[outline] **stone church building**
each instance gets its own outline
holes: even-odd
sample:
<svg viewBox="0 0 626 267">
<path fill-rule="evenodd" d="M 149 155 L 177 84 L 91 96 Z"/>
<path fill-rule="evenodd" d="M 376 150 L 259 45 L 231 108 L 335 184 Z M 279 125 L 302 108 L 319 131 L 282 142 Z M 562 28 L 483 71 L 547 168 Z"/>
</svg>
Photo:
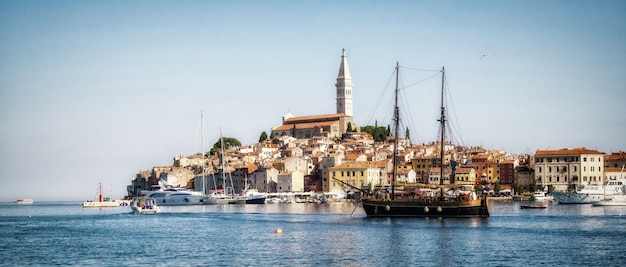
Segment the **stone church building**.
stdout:
<svg viewBox="0 0 626 267">
<path fill-rule="evenodd" d="M 343 49 L 341 60 L 336 86 L 336 104 L 337 110 L 335 114 L 316 115 L 306 116 L 295 116 L 289 113 L 283 116 L 283 120 L 281 125 L 273 129 L 274 136 L 291 135 L 295 127 L 296 138 L 310 138 L 320 136 L 325 136 L 331 138 L 340 138 L 342 134 L 346 133 L 350 124 L 352 129 L 357 130 L 358 126 L 354 123 L 353 118 L 352 81 L 347 62 L 347 57 Z"/>
</svg>

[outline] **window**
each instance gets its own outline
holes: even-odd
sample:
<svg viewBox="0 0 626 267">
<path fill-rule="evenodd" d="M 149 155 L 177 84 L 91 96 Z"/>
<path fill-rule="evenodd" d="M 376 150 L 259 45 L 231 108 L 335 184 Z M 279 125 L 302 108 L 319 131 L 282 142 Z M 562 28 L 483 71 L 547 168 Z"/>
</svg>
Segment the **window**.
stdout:
<svg viewBox="0 0 626 267">
<path fill-rule="evenodd" d="M 585 157 L 583 157 L 583 162 L 587 162 L 587 158 Z"/>
</svg>

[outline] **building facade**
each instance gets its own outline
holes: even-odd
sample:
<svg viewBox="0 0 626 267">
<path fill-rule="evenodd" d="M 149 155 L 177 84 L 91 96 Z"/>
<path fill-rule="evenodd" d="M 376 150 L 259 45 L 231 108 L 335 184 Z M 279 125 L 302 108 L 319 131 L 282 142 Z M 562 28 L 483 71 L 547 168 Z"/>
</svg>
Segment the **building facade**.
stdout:
<svg viewBox="0 0 626 267">
<path fill-rule="evenodd" d="M 552 150 L 537 150 L 535 154 L 535 183 L 539 186 L 552 186 L 553 190 L 557 191 L 576 190 L 580 188 L 584 185 L 602 185 L 604 182 L 603 176 L 604 158 L 605 154 L 596 150 L 591 150 L 584 148 Z"/>
</svg>

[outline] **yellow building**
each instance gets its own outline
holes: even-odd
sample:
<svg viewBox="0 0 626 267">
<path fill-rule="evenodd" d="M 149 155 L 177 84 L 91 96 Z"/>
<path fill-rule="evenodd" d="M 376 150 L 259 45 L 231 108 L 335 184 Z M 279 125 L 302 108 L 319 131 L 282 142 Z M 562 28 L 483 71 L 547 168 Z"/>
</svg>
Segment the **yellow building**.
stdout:
<svg viewBox="0 0 626 267">
<path fill-rule="evenodd" d="M 363 162 L 352 162 L 346 163 L 332 167 L 329 170 L 331 180 L 330 185 L 330 191 L 343 191 L 342 182 L 351 186 L 362 189 L 370 189 L 374 186 L 378 186 L 387 184 L 387 174 L 392 167 L 391 165 L 391 161 L 387 160 L 381 160 L 383 161 Z"/>
</svg>

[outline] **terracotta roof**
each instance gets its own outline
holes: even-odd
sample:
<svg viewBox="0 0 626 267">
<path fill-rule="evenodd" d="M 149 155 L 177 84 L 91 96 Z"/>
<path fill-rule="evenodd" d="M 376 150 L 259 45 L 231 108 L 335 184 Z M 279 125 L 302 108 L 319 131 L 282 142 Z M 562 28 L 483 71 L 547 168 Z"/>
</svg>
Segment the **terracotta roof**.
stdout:
<svg viewBox="0 0 626 267">
<path fill-rule="evenodd" d="M 583 147 L 583 148 L 566 149 L 552 150 L 537 150 L 535 156 L 552 156 L 571 155 L 592 154 L 599 154 L 601 155 L 605 153 L 595 150 L 590 150 Z"/>
<path fill-rule="evenodd" d="M 614 152 L 610 155 L 607 156 L 607 160 L 619 160 L 626 159 L 626 152 L 619 151 L 621 152 Z"/>
<path fill-rule="evenodd" d="M 347 115 L 337 113 L 339 114 L 326 114 L 322 115 L 302 116 L 289 118 L 285 120 L 285 124 L 294 123 L 301 122 L 299 121 L 306 122 L 314 121 L 329 120 L 334 120 L 336 121 L 340 119 L 338 118 L 345 117 L 352 117 Z"/>
<path fill-rule="evenodd" d="M 335 121 L 326 121 L 322 122 L 312 122 L 306 123 L 288 124 L 284 124 L 274 129 L 276 131 L 285 131 L 293 129 L 293 128 L 295 124 L 296 129 L 310 129 L 316 127 L 326 127 L 331 126 L 337 122 Z"/>
</svg>

